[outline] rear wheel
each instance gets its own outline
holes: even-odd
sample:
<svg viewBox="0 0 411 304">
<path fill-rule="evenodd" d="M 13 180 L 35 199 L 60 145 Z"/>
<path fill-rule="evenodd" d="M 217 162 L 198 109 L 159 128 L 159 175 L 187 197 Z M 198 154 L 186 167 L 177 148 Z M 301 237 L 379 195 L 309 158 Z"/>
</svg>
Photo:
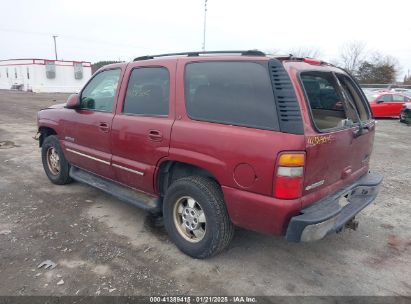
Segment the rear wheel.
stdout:
<svg viewBox="0 0 411 304">
<path fill-rule="evenodd" d="M 61 185 L 70 183 L 71 181 L 69 174 L 70 165 L 65 158 L 57 136 L 52 135 L 45 138 L 42 147 L 42 161 L 44 170 L 50 181 L 55 184 Z"/>
<path fill-rule="evenodd" d="M 211 179 L 197 176 L 193 176 L 180 179 L 174 182 L 169 188 L 164 199 L 163 209 L 164 223 L 166 229 L 170 237 L 181 251 L 195 258 L 204 258 L 212 256 L 220 252 L 228 246 L 234 234 L 234 227 L 229 218 L 227 210 L 224 203 L 221 189 L 217 183 Z"/>
</svg>

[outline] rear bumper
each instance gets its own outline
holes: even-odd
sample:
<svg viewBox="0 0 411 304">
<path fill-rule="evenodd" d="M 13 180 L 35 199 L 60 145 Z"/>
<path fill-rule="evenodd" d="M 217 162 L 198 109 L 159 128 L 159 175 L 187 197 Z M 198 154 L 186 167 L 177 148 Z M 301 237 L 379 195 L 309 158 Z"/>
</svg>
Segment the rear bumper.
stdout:
<svg viewBox="0 0 411 304">
<path fill-rule="evenodd" d="M 383 178 L 381 174 L 375 173 L 368 173 L 345 188 L 332 195 L 325 198 L 306 208 L 301 210 L 301 215 L 292 217 L 288 225 L 285 238 L 289 241 L 297 242 L 304 241 L 313 241 L 321 239 L 331 233 L 338 232 L 344 228 L 345 224 L 355 217 L 359 212 L 375 200 L 379 190 L 379 186 Z"/>
</svg>

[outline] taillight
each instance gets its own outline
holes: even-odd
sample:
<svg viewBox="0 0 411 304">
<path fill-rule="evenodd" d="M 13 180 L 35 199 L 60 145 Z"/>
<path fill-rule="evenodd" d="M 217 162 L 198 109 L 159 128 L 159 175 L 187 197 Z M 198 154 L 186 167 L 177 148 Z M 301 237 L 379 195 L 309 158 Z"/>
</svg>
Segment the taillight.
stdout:
<svg viewBox="0 0 411 304">
<path fill-rule="evenodd" d="M 303 186 L 303 179 L 305 159 L 305 153 L 300 152 L 298 153 L 283 153 L 278 157 L 277 164 L 277 170 L 275 175 L 274 184 L 274 197 L 281 199 L 295 199 L 301 197 Z"/>
</svg>

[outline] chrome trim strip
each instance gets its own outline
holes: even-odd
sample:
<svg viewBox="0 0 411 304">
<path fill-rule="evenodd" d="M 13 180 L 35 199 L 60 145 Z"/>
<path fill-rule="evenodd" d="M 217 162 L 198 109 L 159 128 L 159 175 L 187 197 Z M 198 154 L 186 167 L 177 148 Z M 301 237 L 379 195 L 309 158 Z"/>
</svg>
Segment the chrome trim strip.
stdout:
<svg viewBox="0 0 411 304">
<path fill-rule="evenodd" d="M 68 148 L 66 148 L 66 150 L 73 153 L 90 159 L 103 163 L 107 165 L 111 165 L 109 164 L 111 163 L 104 160 L 85 154 L 82 153 Z"/>
<path fill-rule="evenodd" d="M 112 166 L 126 171 L 137 174 L 137 175 L 144 176 L 144 172 L 139 171 L 135 170 L 125 167 L 121 166 L 117 164 L 112 164 Z"/>
</svg>

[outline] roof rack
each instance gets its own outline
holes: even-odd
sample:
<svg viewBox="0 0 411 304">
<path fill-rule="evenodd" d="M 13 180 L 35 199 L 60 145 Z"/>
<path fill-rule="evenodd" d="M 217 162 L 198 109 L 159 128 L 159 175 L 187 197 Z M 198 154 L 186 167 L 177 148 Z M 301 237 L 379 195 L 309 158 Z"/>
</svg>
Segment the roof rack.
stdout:
<svg viewBox="0 0 411 304">
<path fill-rule="evenodd" d="M 199 56 L 205 54 L 240 54 L 244 56 L 265 56 L 267 55 L 263 52 L 258 50 L 236 50 L 232 51 L 206 51 L 188 52 L 174 53 L 170 53 L 155 55 L 151 55 L 141 56 L 134 59 L 133 61 L 147 60 L 152 59 L 159 57 L 174 56 L 186 56 L 190 57 Z"/>
</svg>

